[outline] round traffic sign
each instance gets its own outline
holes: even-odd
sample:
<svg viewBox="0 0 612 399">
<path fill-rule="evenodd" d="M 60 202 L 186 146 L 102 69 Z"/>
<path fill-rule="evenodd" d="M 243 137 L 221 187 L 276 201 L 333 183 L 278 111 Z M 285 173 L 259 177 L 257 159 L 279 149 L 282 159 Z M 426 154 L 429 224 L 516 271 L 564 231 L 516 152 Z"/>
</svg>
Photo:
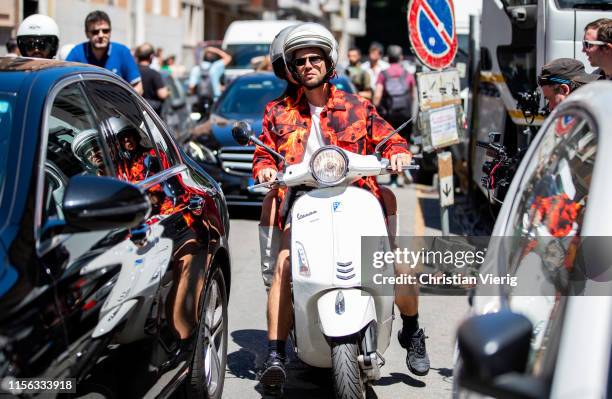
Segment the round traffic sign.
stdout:
<svg viewBox="0 0 612 399">
<path fill-rule="evenodd" d="M 408 7 L 408 24 L 410 43 L 417 57 L 429 68 L 439 70 L 448 67 L 454 60 L 458 47 L 458 42 L 455 27 L 453 0 L 410 0 Z"/>
</svg>

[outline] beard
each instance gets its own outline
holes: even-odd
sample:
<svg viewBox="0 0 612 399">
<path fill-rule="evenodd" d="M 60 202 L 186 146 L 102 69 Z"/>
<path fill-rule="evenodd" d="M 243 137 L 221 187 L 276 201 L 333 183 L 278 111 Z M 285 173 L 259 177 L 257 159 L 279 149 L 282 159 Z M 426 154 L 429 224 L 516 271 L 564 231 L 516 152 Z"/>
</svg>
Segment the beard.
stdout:
<svg viewBox="0 0 612 399">
<path fill-rule="evenodd" d="M 315 80 L 312 80 L 308 82 L 304 82 L 302 78 L 302 83 L 305 88 L 309 89 L 313 89 L 317 88 L 321 86 L 325 83 L 325 76 L 321 76 Z"/>
</svg>

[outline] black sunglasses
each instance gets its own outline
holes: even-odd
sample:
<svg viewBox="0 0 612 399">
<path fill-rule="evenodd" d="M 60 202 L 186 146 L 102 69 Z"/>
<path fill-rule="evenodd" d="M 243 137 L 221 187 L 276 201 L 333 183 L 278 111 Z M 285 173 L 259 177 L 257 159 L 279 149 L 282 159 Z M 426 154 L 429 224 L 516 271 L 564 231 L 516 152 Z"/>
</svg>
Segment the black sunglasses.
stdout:
<svg viewBox="0 0 612 399">
<path fill-rule="evenodd" d="M 89 33 L 93 35 L 97 35 L 101 32 L 104 34 L 108 34 L 112 31 L 111 30 L 110 28 L 104 28 L 100 29 L 95 29 L 89 30 Z"/>
<path fill-rule="evenodd" d="M 300 67 L 305 66 L 307 61 L 313 66 L 318 65 L 322 62 L 324 58 L 321 56 L 315 55 L 317 56 L 312 56 L 295 59 L 293 63 L 296 67 Z"/>
</svg>

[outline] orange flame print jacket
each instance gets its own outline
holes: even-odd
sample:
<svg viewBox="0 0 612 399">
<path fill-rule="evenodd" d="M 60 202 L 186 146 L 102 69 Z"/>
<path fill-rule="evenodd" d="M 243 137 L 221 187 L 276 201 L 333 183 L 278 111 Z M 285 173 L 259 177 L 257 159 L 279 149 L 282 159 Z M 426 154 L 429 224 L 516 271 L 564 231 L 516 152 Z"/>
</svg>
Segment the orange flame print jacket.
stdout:
<svg viewBox="0 0 612 399">
<path fill-rule="evenodd" d="M 380 117 L 372 103 L 358 96 L 336 89 L 333 85 L 329 85 L 329 99 L 320 115 L 321 133 L 325 145 L 335 145 L 352 152 L 363 155 L 373 154 L 376 145 L 395 129 Z M 284 97 L 267 104 L 262 124 L 262 132 L 259 138 L 266 144 L 284 156 L 288 165 L 301 163 L 310 134 L 311 122 L 309 106 L 302 87 L 298 92 L 296 99 Z M 256 146 L 253 163 L 253 175 L 255 179 L 259 171 L 265 168 L 281 170 L 283 166 L 262 147 Z M 383 149 L 383 157 L 388 158 L 397 153 L 409 153 L 407 141 L 396 133 L 388 140 Z M 379 188 L 375 177 L 366 177 L 355 183 L 360 187 L 368 189 L 380 200 Z M 284 190 L 279 190 L 280 201 L 284 196 Z"/>
</svg>

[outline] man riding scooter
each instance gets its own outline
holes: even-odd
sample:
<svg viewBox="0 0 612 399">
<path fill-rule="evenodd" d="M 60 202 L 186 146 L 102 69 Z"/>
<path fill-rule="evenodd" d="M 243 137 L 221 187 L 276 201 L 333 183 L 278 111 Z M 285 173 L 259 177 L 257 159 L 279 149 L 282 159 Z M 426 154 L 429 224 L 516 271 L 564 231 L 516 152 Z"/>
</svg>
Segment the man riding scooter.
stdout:
<svg viewBox="0 0 612 399">
<path fill-rule="evenodd" d="M 287 35 L 283 49 L 285 65 L 299 86 L 296 96 L 285 96 L 268 105 L 262 126 L 261 141 L 285 157 L 287 164 L 296 164 L 310 158 L 317 149 L 325 145 L 336 145 L 346 150 L 363 155 L 372 154 L 376 145 L 392 132 L 393 128 L 377 114 L 374 106 L 365 99 L 337 90 L 328 80 L 334 75 L 337 58 L 337 44 L 332 34 L 321 25 L 309 23 L 297 26 Z M 281 214 L 278 220 L 283 229 L 280 249 L 268 298 L 268 326 L 269 354 L 264 364 L 260 380 L 264 386 L 278 386 L 283 384 L 286 378 L 285 367 L 286 356 L 285 345 L 292 323 L 291 286 L 291 267 L 289 259 L 289 243 L 290 225 Z M 423 330 L 418 328 L 418 291 L 407 295 L 396 295 L 396 303 L 401 313 L 403 327 L 399 335 L 400 344 L 407 349 L 407 365 L 412 372 L 418 375 L 425 375 L 429 370 L 429 360 L 425 350 L 425 338 Z M 396 133 L 383 146 L 383 157 L 388 158 L 393 171 L 397 172 L 411 163 L 411 155 L 403 138 Z M 254 153 L 253 174 L 262 182 L 272 182 L 283 165 L 259 145 Z M 370 190 L 380 201 L 384 209 L 387 202 L 373 176 L 357 181 L 357 186 Z M 286 195 L 285 189 L 278 189 L 279 209 L 283 209 Z"/>
</svg>

